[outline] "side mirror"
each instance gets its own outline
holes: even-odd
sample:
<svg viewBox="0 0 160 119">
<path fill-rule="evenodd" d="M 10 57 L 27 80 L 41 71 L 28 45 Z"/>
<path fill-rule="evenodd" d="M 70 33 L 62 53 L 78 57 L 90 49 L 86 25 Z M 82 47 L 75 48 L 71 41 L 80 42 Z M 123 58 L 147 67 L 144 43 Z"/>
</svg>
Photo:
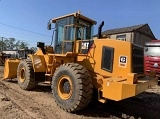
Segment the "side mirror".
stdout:
<svg viewBox="0 0 160 119">
<path fill-rule="evenodd" d="M 50 20 L 47 25 L 47 29 L 50 30 L 51 30 L 51 25 Z"/>
</svg>

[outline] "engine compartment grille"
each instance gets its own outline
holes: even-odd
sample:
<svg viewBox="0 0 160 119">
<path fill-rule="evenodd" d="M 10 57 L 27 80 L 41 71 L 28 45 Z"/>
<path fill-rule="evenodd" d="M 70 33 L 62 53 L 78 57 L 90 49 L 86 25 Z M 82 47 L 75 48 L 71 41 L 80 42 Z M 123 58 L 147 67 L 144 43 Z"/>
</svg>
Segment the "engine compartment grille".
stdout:
<svg viewBox="0 0 160 119">
<path fill-rule="evenodd" d="M 144 54 L 143 47 L 133 44 L 132 45 L 132 73 L 144 73 Z"/>
</svg>

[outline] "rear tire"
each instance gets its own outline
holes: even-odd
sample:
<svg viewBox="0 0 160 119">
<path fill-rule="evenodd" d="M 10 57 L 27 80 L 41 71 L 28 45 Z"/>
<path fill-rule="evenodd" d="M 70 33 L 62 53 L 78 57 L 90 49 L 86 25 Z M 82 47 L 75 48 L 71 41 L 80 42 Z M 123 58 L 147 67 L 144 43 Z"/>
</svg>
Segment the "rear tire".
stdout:
<svg viewBox="0 0 160 119">
<path fill-rule="evenodd" d="M 68 112 L 74 112 L 79 110 L 87 106 L 91 100 L 92 99 L 93 87 L 93 86 L 89 72 L 86 69 L 86 68 L 76 63 L 69 63 L 61 65 L 57 70 L 56 70 L 52 79 L 52 91 L 55 101 L 59 107 Z"/>
<path fill-rule="evenodd" d="M 32 62 L 32 61 L 28 59 L 23 59 L 25 60 L 21 60 L 18 66 L 17 73 L 17 78 L 19 86 L 24 90 L 29 90 L 34 88 L 35 86 L 36 88 L 37 83 L 35 82 L 34 73 Z"/>
</svg>

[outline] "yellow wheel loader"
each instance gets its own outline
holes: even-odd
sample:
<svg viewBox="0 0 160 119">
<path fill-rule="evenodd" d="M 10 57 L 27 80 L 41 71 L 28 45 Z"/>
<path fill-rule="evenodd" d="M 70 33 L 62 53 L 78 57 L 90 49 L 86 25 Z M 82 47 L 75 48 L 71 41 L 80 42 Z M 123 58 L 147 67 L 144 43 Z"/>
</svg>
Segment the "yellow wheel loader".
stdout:
<svg viewBox="0 0 160 119">
<path fill-rule="evenodd" d="M 74 112 L 82 109 L 87 106 L 92 99 L 93 93 L 93 89 L 96 89 L 98 93 L 98 101 L 105 103 L 108 99 L 117 101 L 125 99 L 136 95 L 156 85 L 158 82 L 154 71 L 151 71 L 149 75 L 145 76 L 143 73 L 143 48 L 132 43 L 113 39 L 109 39 L 105 38 L 101 35 L 101 31 L 104 21 L 99 27 L 98 38 L 94 40 L 92 39 L 93 33 L 93 27 L 96 23 L 95 21 L 77 12 L 56 18 L 50 20 L 48 24 L 48 29 L 51 30 L 51 23 L 55 23 L 55 27 L 53 31 L 55 37 L 54 40 L 52 38 L 53 45 L 47 46 L 46 47 L 44 43 L 40 42 L 37 43 L 37 47 L 39 48 L 35 54 L 30 54 L 27 59 L 9 59 L 6 61 L 4 73 L 4 79 L 11 78 L 17 78 L 20 87 L 25 90 L 29 90 L 35 87 L 38 83 L 43 82 L 47 82 L 51 84 L 53 96 L 55 101 L 59 107 L 68 112 Z"/>
</svg>

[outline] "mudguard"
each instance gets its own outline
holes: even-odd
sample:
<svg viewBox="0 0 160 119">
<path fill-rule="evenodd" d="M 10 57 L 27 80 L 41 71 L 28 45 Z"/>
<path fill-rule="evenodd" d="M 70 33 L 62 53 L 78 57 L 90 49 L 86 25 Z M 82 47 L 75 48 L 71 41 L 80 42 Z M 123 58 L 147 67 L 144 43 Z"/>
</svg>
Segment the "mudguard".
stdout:
<svg viewBox="0 0 160 119">
<path fill-rule="evenodd" d="M 29 55 L 30 59 L 32 60 L 34 72 L 46 72 L 46 65 L 44 57 L 44 55 Z"/>
</svg>

